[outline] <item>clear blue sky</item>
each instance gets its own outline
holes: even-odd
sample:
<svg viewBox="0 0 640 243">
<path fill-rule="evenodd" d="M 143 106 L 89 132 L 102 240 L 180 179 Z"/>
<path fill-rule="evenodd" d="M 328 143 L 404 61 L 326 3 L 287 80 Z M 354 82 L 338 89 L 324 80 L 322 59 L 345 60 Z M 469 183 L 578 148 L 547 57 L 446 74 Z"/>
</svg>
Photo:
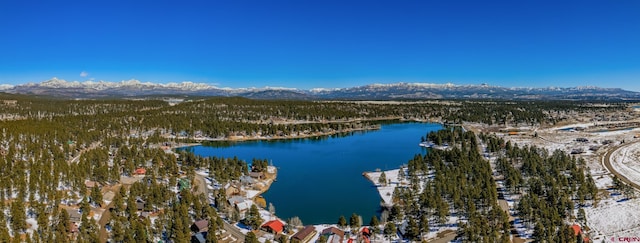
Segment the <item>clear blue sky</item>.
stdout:
<svg viewBox="0 0 640 243">
<path fill-rule="evenodd" d="M 609 1 L 401 1 L 263 1 L 30 1 L 0 0 L 0 84 L 17 84 L 43 81 L 55 76 L 62 79 L 83 81 L 91 79 L 110 81 L 133 79 L 160 83 L 188 81 L 202 82 L 225 87 L 248 87 L 281 86 L 300 88 L 329 87 L 347 87 L 373 83 L 416 82 L 471 84 L 488 83 L 492 85 L 526 87 L 597 85 L 640 91 L 640 1 L 633 0 Z"/>
</svg>

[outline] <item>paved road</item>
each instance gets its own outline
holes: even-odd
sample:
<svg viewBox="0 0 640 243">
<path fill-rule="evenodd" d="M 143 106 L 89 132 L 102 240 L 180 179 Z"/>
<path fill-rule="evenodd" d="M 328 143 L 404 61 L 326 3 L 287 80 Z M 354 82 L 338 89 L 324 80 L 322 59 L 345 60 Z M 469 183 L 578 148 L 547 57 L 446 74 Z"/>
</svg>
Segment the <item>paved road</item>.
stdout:
<svg viewBox="0 0 640 243">
<path fill-rule="evenodd" d="M 603 165 L 612 173 L 623 182 L 631 186 L 636 189 L 640 190 L 640 185 L 630 180 L 626 177 L 615 170 L 611 164 L 611 157 L 613 153 L 622 148 L 633 145 L 634 144 L 640 142 L 640 141 L 636 141 L 634 142 L 627 143 L 620 145 L 616 146 L 612 148 L 603 156 L 602 161 Z"/>
<path fill-rule="evenodd" d="M 245 235 L 238 229 L 232 225 L 225 221 L 224 222 L 224 228 L 228 234 L 229 232 L 233 237 L 233 238 L 237 239 L 236 242 L 244 242 L 244 239 Z"/>
</svg>

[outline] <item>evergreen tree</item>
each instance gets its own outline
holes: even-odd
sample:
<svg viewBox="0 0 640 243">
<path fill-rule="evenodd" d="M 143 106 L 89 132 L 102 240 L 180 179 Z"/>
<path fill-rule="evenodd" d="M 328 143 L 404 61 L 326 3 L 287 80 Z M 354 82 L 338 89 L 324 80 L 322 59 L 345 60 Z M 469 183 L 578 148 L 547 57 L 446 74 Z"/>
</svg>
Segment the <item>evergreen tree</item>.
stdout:
<svg viewBox="0 0 640 243">
<path fill-rule="evenodd" d="M 409 218 L 406 231 L 406 237 L 411 240 L 417 240 L 420 234 L 420 229 L 417 223 L 413 218 L 414 217 L 409 217 Z"/>
<path fill-rule="evenodd" d="M 23 200 L 20 198 L 17 199 L 12 201 L 10 209 L 11 219 L 11 226 L 14 232 L 23 232 L 26 228 L 26 217 L 25 206 Z"/>
<path fill-rule="evenodd" d="M 111 232 L 114 242 L 120 242 L 124 241 L 125 235 L 125 230 L 123 225 L 122 224 L 119 220 L 114 220 L 112 225 L 112 230 Z"/>
<path fill-rule="evenodd" d="M 251 206 L 251 207 L 247 213 L 245 220 L 248 226 L 249 226 L 254 230 L 259 228 L 262 224 L 263 220 L 260 216 L 260 214 L 259 210 L 255 204 Z"/>
<path fill-rule="evenodd" d="M 218 230 L 216 220 L 213 218 L 209 218 L 208 228 L 207 233 L 206 242 L 209 243 L 218 243 L 216 234 Z"/>
<path fill-rule="evenodd" d="M 391 221 L 397 221 L 401 220 L 404 216 L 402 209 L 399 205 L 395 204 L 394 204 L 391 209 L 389 216 Z"/>
<path fill-rule="evenodd" d="M 298 216 L 294 216 L 288 220 L 288 225 L 295 228 L 304 226 L 303 225 L 303 223 Z"/>
<path fill-rule="evenodd" d="M 370 226 L 373 227 L 377 227 L 379 225 L 379 221 L 376 215 L 373 215 L 371 218 L 370 222 L 369 223 Z"/>
<path fill-rule="evenodd" d="M 395 224 L 392 222 L 388 222 L 385 226 L 384 230 L 384 234 L 387 239 L 392 239 L 397 234 L 396 232 L 397 230 Z"/>
<path fill-rule="evenodd" d="M 338 224 L 339 227 L 344 229 L 347 225 L 347 223 L 346 219 L 342 214 L 339 219 L 337 224 Z"/>
<path fill-rule="evenodd" d="M 9 242 L 10 240 L 10 235 L 5 223 L 0 223 L 0 242 Z M 5 216 L 4 212 L 0 211 L 0 222 L 6 222 Z"/>
<path fill-rule="evenodd" d="M 251 231 L 249 231 L 245 237 L 245 238 L 244 242 L 247 243 L 259 243 L 259 242 L 256 235 Z"/>
<path fill-rule="evenodd" d="M 387 180 L 385 172 L 383 171 L 380 175 L 379 180 L 378 178 L 378 183 L 383 186 L 386 186 L 387 184 Z"/>
<path fill-rule="evenodd" d="M 426 213 L 422 213 L 420 217 L 420 231 L 424 233 L 428 233 L 430 230 L 429 223 L 429 219 Z"/>
<path fill-rule="evenodd" d="M 327 243 L 328 239 L 328 237 L 327 236 L 323 234 L 324 235 L 321 235 L 318 239 L 318 243 Z"/>
<path fill-rule="evenodd" d="M 403 181 L 405 176 L 405 171 L 403 167 L 400 167 L 398 174 L 398 181 Z"/>
<path fill-rule="evenodd" d="M 546 238 L 546 231 L 544 227 L 541 222 L 537 221 L 535 225 L 534 230 L 533 236 L 536 241 L 539 242 L 543 242 Z"/>
<path fill-rule="evenodd" d="M 68 213 L 65 209 L 61 208 L 60 208 L 58 213 L 57 220 L 56 229 L 55 227 L 56 233 L 59 237 L 56 238 L 61 239 L 60 237 L 67 238 L 67 234 L 70 227 L 71 222 L 70 221 L 70 217 Z"/>
<path fill-rule="evenodd" d="M 103 198 L 102 194 L 97 186 L 94 186 L 91 190 L 91 195 L 90 193 L 92 203 L 97 206 L 101 206 L 103 203 Z"/>
<path fill-rule="evenodd" d="M 353 213 L 352 214 L 349 221 L 349 226 L 353 229 L 351 230 L 359 228 L 359 226 L 362 224 L 359 222 L 359 218 L 357 214 Z"/>
</svg>

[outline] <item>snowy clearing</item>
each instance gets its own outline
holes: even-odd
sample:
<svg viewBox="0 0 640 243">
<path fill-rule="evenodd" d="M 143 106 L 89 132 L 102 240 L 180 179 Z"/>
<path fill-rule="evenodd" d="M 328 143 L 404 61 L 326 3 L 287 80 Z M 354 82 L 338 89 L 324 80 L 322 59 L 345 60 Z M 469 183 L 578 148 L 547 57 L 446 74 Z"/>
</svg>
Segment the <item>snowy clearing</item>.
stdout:
<svg viewBox="0 0 640 243">
<path fill-rule="evenodd" d="M 378 182 L 380 177 L 383 172 L 366 172 L 365 175 L 368 178 L 376 185 L 381 198 L 385 205 L 389 206 L 393 205 L 392 199 L 393 193 L 396 187 L 402 184 L 398 179 L 398 174 L 400 169 L 395 169 L 393 170 L 384 171 L 387 181 L 386 185 L 382 185 Z"/>
<path fill-rule="evenodd" d="M 613 197 L 600 202 L 597 207 L 589 207 L 584 209 L 586 214 L 588 225 L 593 232 L 593 238 L 594 242 L 600 242 L 599 239 L 604 239 L 608 240 L 612 237 L 623 237 L 640 236 L 640 199 L 634 199 L 618 202 Z"/>
</svg>

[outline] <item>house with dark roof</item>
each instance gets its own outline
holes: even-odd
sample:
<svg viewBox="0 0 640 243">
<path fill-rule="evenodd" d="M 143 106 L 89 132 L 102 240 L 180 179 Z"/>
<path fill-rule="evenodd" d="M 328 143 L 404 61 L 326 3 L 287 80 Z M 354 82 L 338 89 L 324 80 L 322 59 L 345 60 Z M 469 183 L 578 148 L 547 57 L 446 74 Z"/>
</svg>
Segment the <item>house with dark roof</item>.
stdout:
<svg viewBox="0 0 640 243">
<path fill-rule="evenodd" d="M 138 211 L 144 211 L 146 203 L 143 199 L 140 198 L 136 198 L 136 207 Z"/>
<path fill-rule="evenodd" d="M 198 220 L 193 223 L 190 228 L 191 228 L 192 231 L 197 233 L 202 232 L 207 232 L 208 230 L 208 220 Z"/>
<path fill-rule="evenodd" d="M 301 242 L 302 243 L 308 243 L 317 233 L 314 226 L 309 225 L 304 228 L 296 233 L 292 236 L 292 239 L 295 239 Z"/>
<path fill-rule="evenodd" d="M 284 228 L 284 223 L 279 220 L 275 219 L 277 220 L 272 220 L 267 222 L 260 227 L 264 229 L 264 230 L 270 233 L 277 234 L 279 234 L 283 232 Z"/>
</svg>

